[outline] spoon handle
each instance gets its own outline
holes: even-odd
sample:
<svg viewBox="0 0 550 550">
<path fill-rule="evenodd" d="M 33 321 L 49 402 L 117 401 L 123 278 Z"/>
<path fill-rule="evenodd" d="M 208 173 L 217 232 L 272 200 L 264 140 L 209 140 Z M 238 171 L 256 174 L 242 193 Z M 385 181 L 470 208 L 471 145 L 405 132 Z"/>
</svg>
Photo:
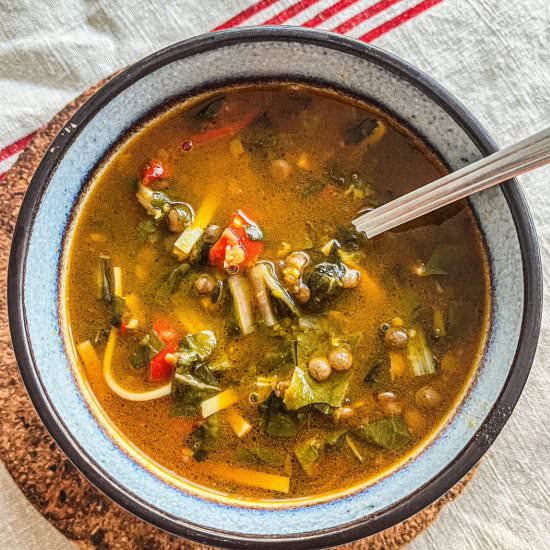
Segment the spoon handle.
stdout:
<svg viewBox="0 0 550 550">
<path fill-rule="evenodd" d="M 356 218 L 353 223 L 357 230 L 363 232 L 370 238 L 410 221 L 458 200 L 544 165 L 550 163 L 550 127 L 514 144 L 417 189 Z"/>
</svg>

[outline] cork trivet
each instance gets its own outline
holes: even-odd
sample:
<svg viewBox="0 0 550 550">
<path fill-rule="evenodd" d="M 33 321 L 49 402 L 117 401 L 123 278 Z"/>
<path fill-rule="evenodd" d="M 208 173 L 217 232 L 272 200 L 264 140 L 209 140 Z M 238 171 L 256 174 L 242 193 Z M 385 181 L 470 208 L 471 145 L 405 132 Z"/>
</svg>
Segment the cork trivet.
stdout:
<svg viewBox="0 0 550 550">
<path fill-rule="evenodd" d="M 83 549 L 128 549 L 167 550 L 184 549 L 201 550 L 207 547 L 171 536 L 130 514 L 106 497 L 81 475 L 58 447 L 46 430 L 34 409 L 21 381 L 10 342 L 6 306 L 6 292 L 0 292 L 0 355 L 1 359 L 0 390 L 1 429 L 0 436 L 0 456 L 9 472 L 23 493 L 44 517 L 70 540 L 75 542 Z M 57 114 L 48 125 L 39 131 L 0 184 L 0 285 L 6 289 L 7 266 L 12 232 L 23 196 L 34 171 L 53 138 L 83 103 L 106 82 L 104 81 L 87 91 Z M 435 519 L 444 505 L 452 501 L 461 491 L 472 476 L 473 471 L 445 495 L 429 507 L 402 523 L 378 534 L 349 545 L 343 546 L 341 550 L 390 550 L 403 547 L 428 527 Z"/>
</svg>

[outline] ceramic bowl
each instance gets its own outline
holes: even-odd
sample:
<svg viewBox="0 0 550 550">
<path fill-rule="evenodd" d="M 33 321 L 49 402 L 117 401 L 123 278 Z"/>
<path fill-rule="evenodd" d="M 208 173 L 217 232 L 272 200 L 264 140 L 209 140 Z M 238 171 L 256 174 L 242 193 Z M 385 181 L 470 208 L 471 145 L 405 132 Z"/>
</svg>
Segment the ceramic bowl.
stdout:
<svg viewBox="0 0 550 550">
<path fill-rule="evenodd" d="M 45 425 L 71 460 L 96 486 L 129 511 L 171 533 L 213 545 L 243 548 L 319 548 L 337 545 L 378 532 L 409 517 L 441 496 L 469 471 L 491 444 L 511 413 L 526 380 L 535 351 L 541 315 L 541 278 L 539 252 L 530 216 L 520 189 L 513 180 L 470 199 L 490 258 L 492 295 L 492 320 L 482 360 L 460 404 L 428 444 L 393 471 L 354 492 L 322 501 L 300 500 L 275 503 L 240 502 L 203 493 L 153 467 L 100 418 L 85 395 L 63 327 L 64 307 L 59 299 L 64 247 L 79 201 L 86 192 L 90 175 L 111 149 L 139 123 L 175 99 L 230 83 L 280 80 L 306 82 L 337 89 L 375 103 L 420 135 L 453 171 L 495 150 L 493 141 L 469 112 L 436 82 L 407 63 L 375 47 L 325 32 L 283 27 L 240 29 L 202 36 L 169 47 L 142 60 L 113 79 L 89 100 L 58 135 L 35 173 L 23 203 L 15 231 L 9 269 L 9 313 L 13 343 L 24 382 Z"/>
</svg>

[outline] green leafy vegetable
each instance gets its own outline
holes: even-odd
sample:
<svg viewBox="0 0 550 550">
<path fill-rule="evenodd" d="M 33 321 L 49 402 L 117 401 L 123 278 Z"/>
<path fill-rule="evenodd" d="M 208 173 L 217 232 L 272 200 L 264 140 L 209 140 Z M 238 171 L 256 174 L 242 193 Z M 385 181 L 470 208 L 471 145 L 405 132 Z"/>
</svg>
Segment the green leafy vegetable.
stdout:
<svg viewBox="0 0 550 550">
<path fill-rule="evenodd" d="M 347 145 L 356 145 L 372 134 L 377 127 L 379 122 L 371 118 L 366 118 L 357 124 L 347 129 L 344 133 L 344 143 Z"/>
<path fill-rule="evenodd" d="M 345 273 L 345 268 L 341 263 L 321 262 L 315 266 L 307 276 L 306 283 L 311 292 L 311 297 L 307 305 L 308 309 L 315 312 L 319 312 L 325 310 L 330 304 L 333 301 L 340 296 L 343 291 L 342 279 Z"/>
<path fill-rule="evenodd" d="M 106 304 L 111 304 L 113 300 L 114 293 L 113 293 L 112 270 L 112 263 L 109 257 L 105 256 L 100 256 L 100 266 L 102 282 L 102 297 Z"/>
<path fill-rule="evenodd" d="M 466 254 L 466 250 L 462 245 L 446 244 L 441 244 L 435 248 L 429 260 L 418 269 L 417 274 L 422 277 L 436 275 L 447 275 L 455 270 L 457 266 L 464 262 L 464 258 Z"/>
<path fill-rule="evenodd" d="M 198 415 L 203 397 L 204 393 L 198 389 L 183 385 L 174 383 L 172 386 L 172 392 L 171 396 L 172 400 L 171 409 L 171 416 L 176 417 L 182 416 L 193 417 Z"/>
<path fill-rule="evenodd" d="M 265 283 L 273 297 L 277 300 L 283 303 L 293 316 L 300 317 L 300 312 L 293 299 L 280 282 L 275 274 L 272 263 L 267 262 L 259 262 L 255 265 L 261 265 L 263 268 L 263 274 Z"/>
<path fill-rule="evenodd" d="M 215 450 L 218 445 L 221 426 L 220 425 L 219 415 L 212 415 L 196 430 L 188 436 L 188 443 L 193 452 L 193 456 L 197 461 L 201 461 L 205 460 L 210 452 Z"/>
<path fill-rule="evenodd" d="M 411 437 L 406 424 L 402 416 L 398 415 L 384 418 L 380 420 L 374 421 L 359 427 L 353 431 L 356 436 L 364 441 L 388 450 L 399 450 L 403 448 L 411 442 Z"/>
<path fill-rule="evenodd" d="M 295 410 L 316 403 L 325 403 L 333 407 L 337 407 L 341 406 L 347 392 L 349 383 L 350 375 L 349 371 L 333 373 L 329 380 L 322 382 L 318 382 L 313 379 L 306 370 L 297 365 L 294 370 L 290 385 L 285 392 L 284 402 L 289 410 Z"/>
<path fill-rule="evenodd" d="M 190 270 L 190 265 L 187 263 L 183 263 L 172 270 L 166 279 L 158 289 L 155 296 L 158 301 L 164 301 L 168 299 L 170 295 L 174 294 L 179 289 L 181 284 Z"/>
<path fill-rule="evenodd" d="M 158 224 L 157 220 L 149 218 L 140 222 L 138 225 L 138 233 L 139 237 L 142 241 L 146 241 L 150 235 L 154 234 L 158 229 Z"/>
<path fill-rule="evenodd" d="M 117 296 L 113 296 L 112 305 L 113 311 L 113 315 L 111 319 L 111 325 L 117 328 L 121 328 L 122 319 L 125 308 L 125 301 L 123 297 Z"/>
<path fill-rule="evenodd" d="M 239 459 L 249 463 L 255 464 L 262 463 L 279 469 L 285 463 L 285 455 L 279 451 L 270 448 L 254 447 L 249 448 L 238 448 L 236 454 Z"/>
<path fill-rule="evenodd" d="M 195 388 L 199 390 L 207 390 L 220 391 L 220 387 L 203 382 L 196 377 L 190 374 L 182 374 L 176 373 L 174 378 L 177 382 L 188 385 Z"/>
<path fill-rule="evenodd" d="M 211 121 L 216 118 L 225 102 L 225 97 L 221 96 L 211 101 L 204 106 L 199 109 L 196 114 L 196 118 L 203 120 Z"/>
<path fill-rule="evenodd" d="M 196 363 L 205 361 L 213 352 L 217 345 L 217 341 L 214 333 L 209 330 L 204 330 L 194 334 L 188 334 L 181 340 L 178 351 L 178 372 L 185 372 L 185 369 Z"/>
<path fill-rule="evenodd" d="M 342 430 L 336 430 L 325 433 L 316 434 L 299 443 L 295 448 L 294 453 L 300 464 L 306 473 L 311 475 L 313 465 L 319 458 L 324 449 L 328 446 L 333 446 L 337 444 L 340 438 L 348 431 L 344 429 Z"/>
<path fill-rule="evenodd" d="M 433 374 L 436 372 L 436 366 L 431 349 L 430 348 L 426 339 L 424 331 L 420 327 L 416 327 L 409 331 L 409 335 L 407 347 L 407 355 L 412 367 L 415 376 L 419 376 Z"/>
<path fill-rule="evenodd" d="M 147 366 L 151 360 L 153 356 L 157 354 L 164 349 L 165 345 L 155 334 L 147 334 L 141 341 L 135 351 L 130 357 L 130 362 L 134 369 L 141 369 Z"/>
<path fill-rule="evenodd" d="M 282 400 L 272 393 L 260 406 L 260 411 L 262 415 L 262 426 L 269 435 L 273 437 L 292 437 L 296 435 L 297 431 L 297 424 L 292 414 L 286 408 Z"/>
</svg>

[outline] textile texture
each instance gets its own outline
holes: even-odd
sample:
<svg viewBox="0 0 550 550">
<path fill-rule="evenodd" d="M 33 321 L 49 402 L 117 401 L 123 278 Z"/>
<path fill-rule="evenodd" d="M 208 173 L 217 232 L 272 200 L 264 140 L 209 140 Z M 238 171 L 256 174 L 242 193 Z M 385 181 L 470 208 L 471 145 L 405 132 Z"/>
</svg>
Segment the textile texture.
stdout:
<svg viewBox="0 0 550 550">
<path fill-rule="evenodd" d="M 0 178 L 29 142 L 34 132 L 74 97 L 104 77 L 154 51 L 179 40 L 219 28 L 257 24 L 292 24 L 333 30 L 372 43 L 402 57 L 433 76 L 467 105 L 502 147 L 550 125 L 550 2 L 546 0 L 245 0 L 218 1 L 212 0 L 60 0 L 0 0 Z M 416 549 L 544 549 L 550 547 L 550 415 L 548 403 L 550 390 L 550 305 L 544 311 L 540 342 L 532 372 L 516 410 L 462 496 L 444 510 L 433 526 L 410 545 Z M 27 504 L 7 473 L 0 469 L 0 548 L 36 549 L 45 550 L 73 547 Z M 519 178 L 528 200 L 540 241 L 547 298 L 550 275 L 550 193 L 546 192 L 549 168 Z"/>
</svg>

